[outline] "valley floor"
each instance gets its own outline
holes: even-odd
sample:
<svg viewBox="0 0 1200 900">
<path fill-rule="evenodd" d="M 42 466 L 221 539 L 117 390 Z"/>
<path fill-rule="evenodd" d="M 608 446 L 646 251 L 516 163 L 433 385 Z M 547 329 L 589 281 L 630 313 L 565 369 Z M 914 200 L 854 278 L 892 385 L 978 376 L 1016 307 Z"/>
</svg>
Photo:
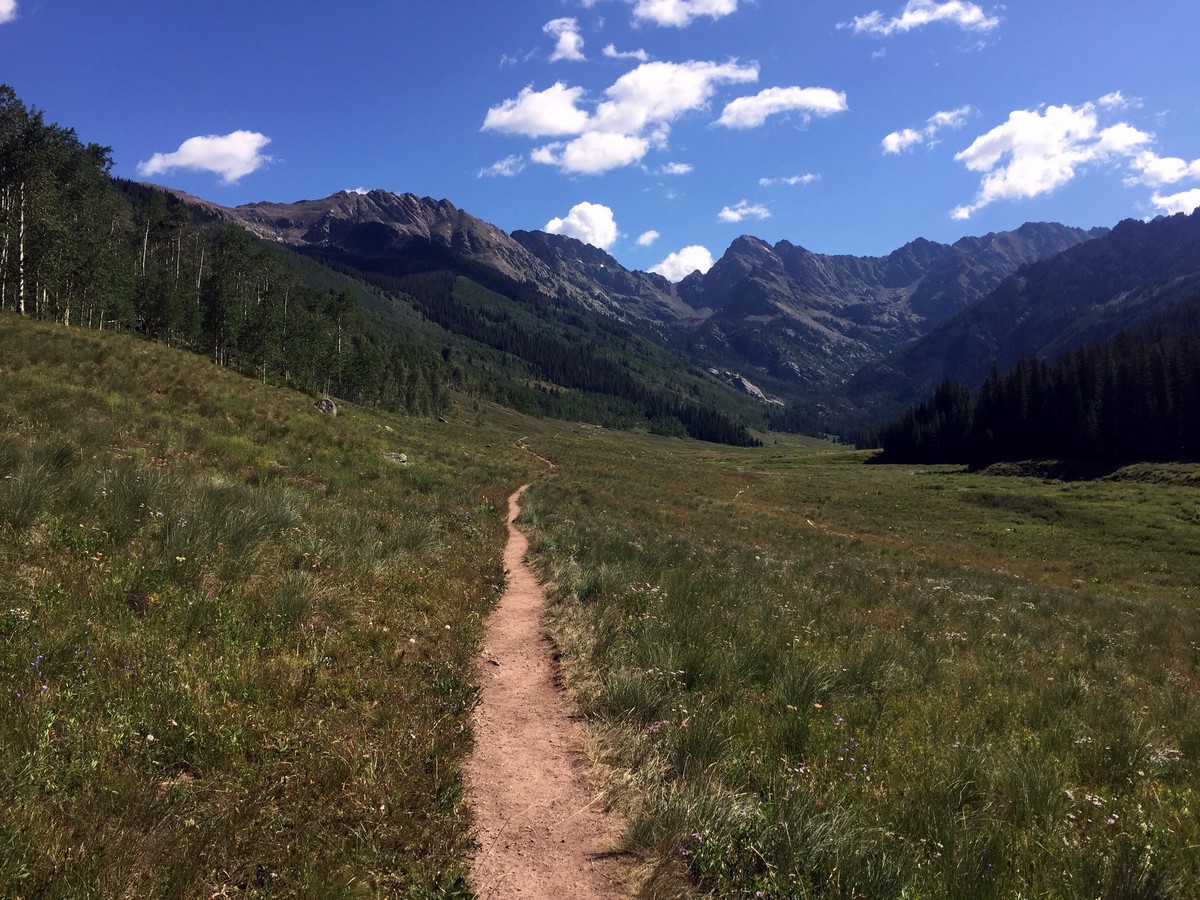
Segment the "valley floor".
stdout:
<svg viewBox="0 0 1200 900">
<path fill-rule="evenodd" d="M 1190 897 L 1200 880 L 1200 713 L 1200 466 L 1138 466 L 1090 483 L 992 477 L 946 467 L 868 465 L 865 455 L 797 439 L 746 450 L 531 418 L 459 397 L 444 421 L 375 414 L 346 405 L 336 419 L 315 413 L 311 399 L 244 380 L 196 358 L 132 339 L 5 319 L 0 332 L 0 851 L 0 895 L 19 897 L 472 896 L 502 882 L 469 869 L 520 832 L 488 825 L 481 805 L 477 844 L 463 774 L 480 687 L 508 666 L 484 627 L 503 590 L 506 501 L 514 486 L 531 481 L 518 521 L 549 599 L 544 623 L 561 655 L 561 674 L 624 822 L 610 849 L 638 858 L 641 896 L 888 897 Z M 481 751 L 493 743 L 484 723 L 473 736 Z M 477 666 L 481 646 L 502 665 Z"/>
</svg>

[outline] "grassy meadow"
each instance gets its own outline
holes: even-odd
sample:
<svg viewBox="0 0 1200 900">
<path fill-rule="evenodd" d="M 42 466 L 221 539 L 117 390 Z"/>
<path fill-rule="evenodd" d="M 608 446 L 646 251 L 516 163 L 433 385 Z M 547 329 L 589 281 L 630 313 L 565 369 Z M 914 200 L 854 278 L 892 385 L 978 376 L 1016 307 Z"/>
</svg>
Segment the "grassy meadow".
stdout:
<svg viewBox="0 0 1200 900">
<path fill-rule="evenodd" d="M 563 651 L 564 672 L 629 825 L 622 841 L 643 860 L 645 897 L 1189 897 L 1200 882 L 1200 612 L 1200 466 L 1135 466 L 1088 483 L 970 474 L 951 467 L 869 466 L 864 455 L 792 437 L 746 450 L 529 418 L 460 398 L 444 421 L 343 409 L 335 419 L 316 413 L 312 399 L 233 376 L 200 358 L 122 337 L 4 318 L 0 318 L 0 896 L 22 897 L 465 897 L 470 838 L 458 764 L 469 747 L 474 665 L 484 618 L 502 589 L 505 496 L 530 480 L 523 520 L 554 603 L 548 626 Z"/>
<path fill-rule="evenodd" d="M 1102 481 L 1068 483 L 967 473 L 955 468 L 868 465 L 865 455 L 791 441 L 748 452 L 565 426 L 548 430 L 530 445 L 560 464 L 530 489 L 525 514 L 536 563 L 553 589 L 552 633 L 563 648 L 567 679 L 589 719 L 597 752 L 611 767 L 613 792 L 631 813 L 624 844 L 646 860 L 646 896 L 787 897 L 1188 897 L 1200 882 L 1197 757 L 1200 753 L 1200 467 L 1132 467 Z"/>
<path fill-rule="evenodd" d="M 502 588 L 505 497 L 532 466 L 496 413 L 485 423 L 408 419 L 345 409 L 334 419 L 314 411 L 312 398 L 265 387 L 218 369 L 199 357 L 120 336 L 29 323 L 6 314 L 0 320 L 0 854 L 0 896 L 25 898 L 465 896 L 469 821 L 457 766 L 469 746 L 475 658 L 486 613 Z M 405 452 L 407 467 L 384 457 Z"/>
</svg>

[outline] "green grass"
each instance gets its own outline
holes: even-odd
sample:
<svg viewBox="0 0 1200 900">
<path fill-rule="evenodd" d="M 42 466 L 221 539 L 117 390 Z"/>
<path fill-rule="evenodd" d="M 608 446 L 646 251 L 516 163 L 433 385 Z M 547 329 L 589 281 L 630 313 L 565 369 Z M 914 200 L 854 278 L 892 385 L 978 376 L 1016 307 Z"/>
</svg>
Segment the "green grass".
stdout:
<svg viewBox="0 0 1200 900">
<path fill-rule="evenodd" d="M 791 446 L 737 452 L 645 437 L 611 439 L 596 429 L 559 428 L 530 441 L 560 465 L 531 489 L 525 515 L 538 565 L 553 587 L 553 633 L 563 648 L 569 681 L 622 784 L 631 817 L 625 844 L 646 856 L 652 876 L 644 894 L 669 896 L 683 885 L 712 896 L 841 897 L 1186 897 L 1200 881 L 1200 827 L 1195 816 L 1200 735 L 1200 643 L 1195 588 L 1200 582 L 1200 547 L 1194 538 L 1200 495 L 1188 482 L 1197 469 L 1160 479 L 1153 470 L 1124 472 L 1104 481 L 1069 483 L 967 474 L 950 468 L 864 466 L 864 455 Z"/>
<path fill-rule="evenodd" d="M 484 617 L 501 589 L 504 499 L 532 464 L 503 427 L 380 416 L 346 408 L 335 420 L 315 413 L 310 399 L 231 376 L 192 356 L 121 337 L 35 325 L 5 315 L 0 332 L 0 741 L 0 895 L 17 897 L 464 896 L 469 822 L 457 766 L 468 746 L 474 660 Z M 408 453 L 407 468 L 383 459 L 390 450 Z"/>
<path fill-rule="evenodd" d="M 550 623 L 570 685 L 629 813 L 624 842 L 645 860 L 645 896 L 798 897 L 1188 897 L 1200 881 L 1197 759 L 1200 754 L 1199 466 L 1137 466 L 1088 483 L 968 474 L 954 468 L 864 465 L 865 456 L 798 439 L 747 451 L 522 417 L 485 404 L 459 405 L 445 422 L 344 410 L 335 420 L 315 414 L 310 399 L 235 377 L 197 358 L 121 337 L 31 324 L 9 316 L 0 321 L 0 896 L 24 897 L 468 896 L 469 817 L 460 782 L 483 619 L 501 589 L 504 499 L 516 485 L 534 479 L 523 518 L 554 602 Z"/>
</svg>

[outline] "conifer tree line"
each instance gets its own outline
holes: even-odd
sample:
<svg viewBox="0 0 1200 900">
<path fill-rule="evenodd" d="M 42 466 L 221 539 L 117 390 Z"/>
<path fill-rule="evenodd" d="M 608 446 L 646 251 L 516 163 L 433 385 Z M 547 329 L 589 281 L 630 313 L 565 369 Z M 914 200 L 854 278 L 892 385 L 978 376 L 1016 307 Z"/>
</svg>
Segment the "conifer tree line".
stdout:
<svg viewBox="0 0 1200 900">
<path fill-rule="evenodd" d="M 1200 300 L 1198 296 L 1144 326 L 1124 330 L 1106 341 L 1071 350 L 1053 362 L 1026 357 L 1008 373 L 993 372 L 976 394 L 956 382 L 944 382 L 928 401 L 913 408 L 881 430 L 877 444 L 883 448 L 882 460 L 894 462 L 953 462 L 981 466 L 1000 461 L 1039 459 L 1094 461 L 1179 461 L 1200 459 Z"/>
<path fill-rule="evenodd" d="M 43 112 L 26 106 L 9 86 L 0 85 L 0 307 L 33 318 L 100 329 L 129 331 L 210 356 L 216 364 L 309 393 L 327 393 L 355 402 L 415 412 L 435 412 L 448 404 L 449 367 L 439 353 L 421 343 L 398 341 L 362 319 L 354 293 L 315 289 L 305 284 L 280 256 L 261 247 L 239 226 L 196 222 L 188 210 L 163 192 L 110 179 L 110 149 L 81 142 L 73 130 L 45 122 Z"/>
</svg>

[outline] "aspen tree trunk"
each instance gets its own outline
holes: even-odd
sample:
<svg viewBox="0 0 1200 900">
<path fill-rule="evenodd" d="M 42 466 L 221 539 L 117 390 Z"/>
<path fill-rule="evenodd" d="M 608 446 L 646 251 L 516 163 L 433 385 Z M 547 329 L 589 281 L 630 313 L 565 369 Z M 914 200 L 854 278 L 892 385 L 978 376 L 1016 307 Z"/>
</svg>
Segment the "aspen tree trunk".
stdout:
<svg viewBox="0 0 1200 900">
<path fill-rule="evenodd" d="M 7 299 L 7 270 L 10 240 L 9 215 L 11 211 L 11 189 L 10 185 L 5 185 L 3 197 L 0 207 L 4 213 L 5 226 L 0 247 L 0 309 L 5 308 Z"/>
<path fill-rule="evenodd" d="M 20 201 L 18 235 L 18 302 L 17 309 L 19 314 L 25 315 L 25 249 L 24 245 L 25 227 L 25 185 L 22 181 L 20 192 Z"/>
</svg>

